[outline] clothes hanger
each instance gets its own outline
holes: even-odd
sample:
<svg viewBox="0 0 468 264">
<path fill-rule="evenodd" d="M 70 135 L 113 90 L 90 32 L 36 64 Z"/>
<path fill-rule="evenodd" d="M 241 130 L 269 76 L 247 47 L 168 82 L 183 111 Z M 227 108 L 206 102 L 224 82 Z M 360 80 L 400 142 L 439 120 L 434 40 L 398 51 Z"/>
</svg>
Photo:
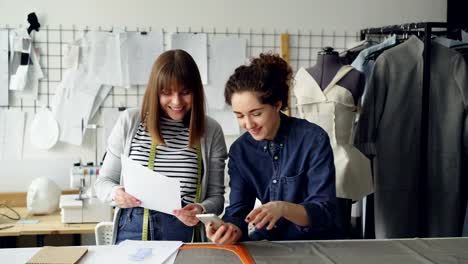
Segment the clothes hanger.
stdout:
<svg viewBox="0 0 468 264">
<path fill-rule="evenodd" d="M 340 54 L 336 51 L 335 51 L 333 47 L 327 46 L 323 48 L 322 51 L 319 51 L 318 55 L 338 55 Z"/>
<path fill-rule="evenodd" d="M 405 38 L 397 38 L 395 44 L 390 45 L 383 48 L 375 51 L 368 54 L 365 58 L 366 61 L 372 60 L 376 60 L 378 56 L 384 52 L 385 51 L 394 47 L 398 45 L 406 40 Z"/>
<path fill-rule="evenodd" d="M 389 37 L 395 35 L 397 36 L 396 41 L 394 44 L 385 47 L 381 49 L 375 51 L 368 54 L 365 58 L 366 61 L 372 60 L 376 60 L 379 55 L 383 53 L 383 52 L 396 46 L 402 43 L 408 39 L 411 34 L 412 36 L 415 32 L 416 33 L 420 31 L 412 31 L 410 27 L 410 25 L 401 25 L 399 30 L 394 31 L 393 28 L 389 33 Z M 382 35 L 384 31 L 382 27 L 381 33 Z"/>
<path fill-rule="evenodd" d="M 378 44 L 378 42 L 374 40 L 370 39 L 366 39 L 362 41 L 357 43 L 358 45 L 351 47 L 339 53 L 340 55 L 341 56 L 342 56 L 348 53 L 352 53 L 354 52 L 358 53 L 363 50 L 371 46 Z"/>
</svg>

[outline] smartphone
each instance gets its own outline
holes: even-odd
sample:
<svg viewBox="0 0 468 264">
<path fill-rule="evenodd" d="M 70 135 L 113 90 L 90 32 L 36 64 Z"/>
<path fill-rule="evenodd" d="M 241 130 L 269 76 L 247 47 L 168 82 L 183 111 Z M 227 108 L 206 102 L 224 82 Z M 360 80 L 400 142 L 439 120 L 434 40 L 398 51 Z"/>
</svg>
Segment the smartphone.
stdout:
<svg viewBox="0 0 468 264">
<path fill-rule="evenodd" d="M 213 227 L 215 230 L 219 228 L 224 222 L 215 214 L 196 214 L 196 217 L 206 225 L 208 225 L 210 222 L 213 223 Z"/>
</svg>

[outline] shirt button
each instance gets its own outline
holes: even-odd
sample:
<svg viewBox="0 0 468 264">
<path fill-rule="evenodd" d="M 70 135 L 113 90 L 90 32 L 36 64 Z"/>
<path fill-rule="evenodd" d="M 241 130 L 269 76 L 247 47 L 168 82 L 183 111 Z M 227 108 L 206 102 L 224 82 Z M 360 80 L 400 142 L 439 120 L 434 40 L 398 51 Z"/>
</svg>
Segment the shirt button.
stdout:
<svg viewBox="0 0 468 264">
<path fill-rule="evenodd" d="M 277 182 L 277 180 L 276 179 L 272 181 L 275 185 Z"/>
<path fill-rule="evenodd" d="M 278 156 L 274 156 L 274 160 L 278 160 Z"/>
<path fill-rule="evenodd" d="M 267 146 L 264 146 L 264 150 L 268 149 L 267 148 Z"/>
<path fill-rule="evenodd" d="M 280 147 L 283 147 L 283 144 L 281 142 Z"/>
</svg>

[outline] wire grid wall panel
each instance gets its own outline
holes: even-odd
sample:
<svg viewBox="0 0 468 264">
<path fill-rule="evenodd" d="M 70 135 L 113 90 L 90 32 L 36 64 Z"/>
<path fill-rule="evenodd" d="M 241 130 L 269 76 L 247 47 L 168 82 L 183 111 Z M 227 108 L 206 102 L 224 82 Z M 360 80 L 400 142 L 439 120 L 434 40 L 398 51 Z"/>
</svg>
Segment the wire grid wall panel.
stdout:
<svg viewBox="0 0 468 264">
<path fill-rule="evenodd" d="M 246 40 L 247 44 L 246 51 L 247 58 L 253 57 L 263 52 L 281 53 L 280 37 L 283 32 L 289 34 L 289 42 L 290 64 L 294 72 L 301 67 L 309 67 L 315 64 L 317 52 L 329 45 L 337 51 L 346 50 L 346 44 L 360 40 L 358 32 L 352 33 L 342 32 L 342 33 L 318 31 L 279 32 L 275 31 L 271 32 L 250 30 L 246 31 L 226 29 L 220 30 L 216 28 L 180 28 L 170 29 L 146 27 L 127 28 L 118 28 L 128 32 L 138 32 L 158 30 L 162 30 L 164 50 L 169 50 L 171 33 L 206 33 L 208 38 L 208 62 L 211 54 L 210 43 L 214 36 L 236 36 Z M 50 107 L 56 89 L 62 79 L 65 70 L 63 60 L 65 45 L 82 37 L 85 32 L 93 30 L 106 32 L 113 31 L 114 27 L 91 27 L 87 26 L 79 27 L 74 25 L 70 27 L 64 27 L 60 25 L 55 27 L 46 25 L 40 28 L 39 32 L 32 33 L 33 45 L 39 53 L 40 65 L 44 73 L 44 78 L 40 80 L 37 99 L 19 97 L 10 95 L 9 105 L 0 107 L 2 109 L 18 108 L 22 111 L 35 112 L 42 106 Z M 140 107 L 145 88 L 143 84 L 130 88 L 114 87 L 100 108 L 136 107 Z M 10 32 L 22 26 L 12 27 L 8 25 L 0 26 L 0 29 L 6 29 Z M 293 100 L 292 106 L 296 105 Z"/>
<path fill-rule="evenodd" d="M 348 44 L 359 41 L 360 35 L 356 32 L 352 33 L 344 32 L 339 33 L 333 32 L 326 32 L 322 30 L 320 31 L 299 31 L 296 33 L 289 34 L 290 48 L 290 64 L 295 72 L 301 67 L 310 67 L 316 63 L 317 53 L 327 46 L 332 47 L 339 52 L 345 51 Z"/>
</svg>

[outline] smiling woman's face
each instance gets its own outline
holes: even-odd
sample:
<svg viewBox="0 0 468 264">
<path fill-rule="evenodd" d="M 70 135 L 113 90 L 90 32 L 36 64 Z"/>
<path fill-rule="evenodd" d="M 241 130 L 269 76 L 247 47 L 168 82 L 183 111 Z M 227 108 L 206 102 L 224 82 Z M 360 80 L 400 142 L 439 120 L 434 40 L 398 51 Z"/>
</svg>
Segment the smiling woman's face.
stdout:
<svg viewBox="0 0 468 264">
<path fill-rule="evenodd" d="M 279 109 L 281 108 L 281 102 L 279 101 L 275 106 L 268 104 L 262 104 L 259 100 L 258 94 L 254 92 L 245 91 L 243 92 L 237 92 L 232 95 L 231 100 L 231 105 L 241 127 L 247 130 L 255 140 L 272 140 L 275 136 L 278 130 L 280 121 Z"/>
<path fill-rule="evenodd" d="M 160 92 L 159 99 L 160 106 L 163 111 L 167 117 L 171 118 L 171 119 L 179 121 L 183 119 L 187 113 L 191 110 L 192 105 L 193 93 L 189 90 L 182 87 L 171 87 L 171 89 L 164 89 Z"/>
</svg>

